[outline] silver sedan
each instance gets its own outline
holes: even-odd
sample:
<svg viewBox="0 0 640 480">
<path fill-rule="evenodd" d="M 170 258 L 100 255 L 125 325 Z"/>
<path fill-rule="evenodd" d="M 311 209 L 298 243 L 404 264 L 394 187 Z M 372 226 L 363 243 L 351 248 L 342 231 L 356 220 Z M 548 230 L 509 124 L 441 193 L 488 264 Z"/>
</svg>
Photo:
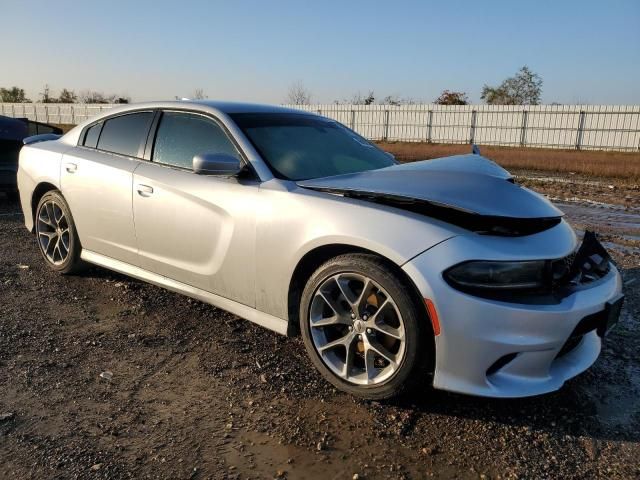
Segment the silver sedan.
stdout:
<svg viewBox="0 0 640 480">
<path fill-rule="evenodd" d="M 130 105 L 103 113 L 58 138 L 30 137 L 21 151 L 18 180 L 26 227 L 34 233 L 46 264 L 63 275 L 79 272 L 87 263 L 105 267 L 209 303 L 284 335 L 301 335 L 312 362 L 327 380 L 341 390 L 369 399 L 385 399 L 428 381 L 436 388 L 484 396 L 515 397 L 554 391 L 597 359 L 605 333 L 616 323 L 622 301 L 620 275 L 595 236 L 587 231 L 581 245 L 560 212 L 546 199 L 516 184 L 507 171 L 475 153 L 403 165 L 344 125 L 318 115 L 276 107 L 233 103 L 181 101 Z"/>
</svg>

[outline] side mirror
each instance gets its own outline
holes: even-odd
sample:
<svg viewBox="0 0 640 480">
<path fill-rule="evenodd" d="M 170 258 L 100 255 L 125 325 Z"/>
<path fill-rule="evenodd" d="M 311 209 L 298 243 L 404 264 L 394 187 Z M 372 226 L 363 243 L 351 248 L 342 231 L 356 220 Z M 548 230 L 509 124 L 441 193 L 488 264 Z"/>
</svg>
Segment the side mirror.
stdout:
<svg viewBox="0 0 640 480">
<path fill-rule="evenodd" d="M 231 155 L 222 153 L 203 153 L 193 157 L 192 164 L 194 173 L 201 175 L 222 176 L 228 177 L 238 175 L 242 170 L 242 165 L 239 159 Z"/>
</svg>

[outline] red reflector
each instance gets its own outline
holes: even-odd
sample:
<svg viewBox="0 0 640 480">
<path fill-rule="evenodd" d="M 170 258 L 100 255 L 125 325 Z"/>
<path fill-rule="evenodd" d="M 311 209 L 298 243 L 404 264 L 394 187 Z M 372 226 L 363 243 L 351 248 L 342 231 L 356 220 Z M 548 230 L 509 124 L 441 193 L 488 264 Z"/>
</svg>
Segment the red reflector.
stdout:
<svg viewBox="0 0 640 480">
<path fill-rule="evenodd" d="M 438 315 L 435 307 L 433 303 L 430 299 L 424 299 L 426 305 L 427 311 L 433 327 L 434 335 L 437 336 L 440 334 L 440 325 Z"/>
</svg>

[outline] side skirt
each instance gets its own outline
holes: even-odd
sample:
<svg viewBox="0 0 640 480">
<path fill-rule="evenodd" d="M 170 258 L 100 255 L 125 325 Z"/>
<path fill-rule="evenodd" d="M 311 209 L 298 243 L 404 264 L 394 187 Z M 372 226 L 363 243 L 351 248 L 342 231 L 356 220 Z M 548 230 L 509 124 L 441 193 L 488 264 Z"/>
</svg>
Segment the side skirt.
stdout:
<svg viewBox="0 0 640 480">
<path fill-rule="evenodd" d="M 145 270 L 140 268 L 85 249 L 82 249 L 81 259 L 85 261 L 138 279 L 175 292 L 191 297 L 227 311 L 283 335 L 287 335 L 288 321 L 257 310 L 253 308 L 234 301 Z"/>
</svg>

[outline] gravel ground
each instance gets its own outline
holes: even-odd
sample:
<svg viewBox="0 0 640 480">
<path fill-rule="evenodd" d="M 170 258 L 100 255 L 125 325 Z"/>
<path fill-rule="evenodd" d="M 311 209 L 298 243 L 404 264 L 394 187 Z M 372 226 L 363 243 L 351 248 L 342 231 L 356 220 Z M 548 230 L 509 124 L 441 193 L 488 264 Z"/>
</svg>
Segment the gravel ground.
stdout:
<svg viewBox="0 0 640 480">
<path fill-rule="evenodd" d="M 299 338 L 287 339 L 204 304 L 95 267 L 79 277 L 62 277 L 45 269 L 33 237 L 24 229 L 17 205 L 0 198 L 0 478 L 173 478 L 178 479 L 245 478 L 639 478 L 640 472 L 640 339 L 637 319 L 640 312 L 640 249 L 624 240 L 638 225 L 618 228 L 609 239 L 612 252 L 623 273 L 627 298 L 620 323 L 607 340 L 601 357 L 591 369 L 566 384 L 559 392 L 522 400 L 482 399 L 424 389 L 407 398 L 388 403 L 363 402 L 334 390 L 312 368 Z M 611 219 L 596 213 L 603 209 L 574 199 L 575 227 L 611 227 Z"/>
</svg>

